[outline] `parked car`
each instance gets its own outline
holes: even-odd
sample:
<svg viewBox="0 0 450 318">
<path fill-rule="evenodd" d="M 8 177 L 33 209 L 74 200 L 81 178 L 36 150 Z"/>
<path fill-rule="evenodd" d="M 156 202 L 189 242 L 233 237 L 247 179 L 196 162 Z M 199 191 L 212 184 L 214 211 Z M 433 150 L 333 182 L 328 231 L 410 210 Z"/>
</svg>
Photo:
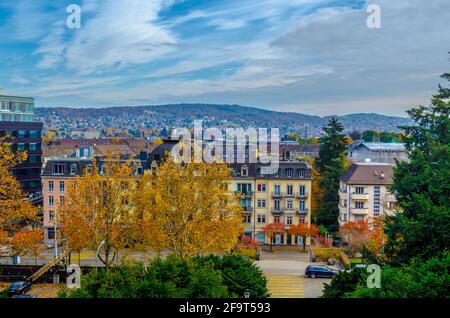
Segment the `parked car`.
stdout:
<svg viewBox="0 0 450 318">
<path fill-rule="evenodd" d="M 14 282 L 9 286 L 8 291 L 8 297 L 11 297 L 15 295 L 21 295 L 26 293 L 31 290 L 31 282 L 27 280 L 23 280 L 25 281 L 18 281 Z"/>
<path fill-rule="evenodd" d="M 305 277 L 315 278 L 318 277 L 331 278 L 336 275 L 339 271 L 333 268 L 327 266 L 319 265 L 308 265 L 305 270 Z"/>
</svg>

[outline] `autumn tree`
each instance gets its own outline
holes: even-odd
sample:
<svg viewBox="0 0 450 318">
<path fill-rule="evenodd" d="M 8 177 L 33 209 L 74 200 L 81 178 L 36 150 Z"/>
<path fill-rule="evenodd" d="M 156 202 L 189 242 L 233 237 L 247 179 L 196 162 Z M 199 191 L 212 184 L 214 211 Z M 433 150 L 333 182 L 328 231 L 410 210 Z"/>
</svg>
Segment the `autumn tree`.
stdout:
<svg viewBox="0 0 450 318">
<path fill-rule="evenodd" d="M 301 222 L 296 225 L 292 225 L 289 229 L 289 233 L 292 235 L 296 236 L 300 236 L 302 239 L 303 245 L 303 249 L 306 250 L 306 240 L 309 236 L 309 238 L 316 236 L 319 232 L 318 228 L 316 225 L 312 224 L 310 225 L 304 222 Z"/>
<path fill-rule="evenodd" d="M 133 203 L 131 199 L 136 180 L 135 168 L 131 160 L 121 161 L 118 156 L 105 158 L 101 163 L 94 160 L 93 164 L 85 169 L 83 175 L 76 178 L 69 187 L 65 202 L 59 209 L 62 233 L 67 239 L 69 248 L 72 247 L 79 251 L 86 246 L 94 250 L 101 246 L 99 258 L 108 271 L 118 252 L 127 245 L 133 246 L 130 240 L 130 233 L 132 216 L 135 211 Z M 103 169 L 98 169 L 101 164 Z"/>
<path fill-rule="evenodd" d="M 19 163 L 27 158 L 26 152 L 16 152 L 12 150 L 12 146 L 11 139 L 6 137 L 0 137 L 0 245 L 7 245 L 10 237 L 25 227 L 33 223 L 38 221 L 37 216 L 38 210 L 28 201 L 25 193 L 16 179 L 11 172 L 11 169 Z"/>
<path fill-rule="evenodd" d="M 283 224 L 279 222 L 274 222 L 276 223 L 271 223 L 266 225 L 263 229 L 264 232 L 267 238 L 269 238 L 270 242 L 270 248 L 272 251 L 273 241 L 274 237 L 278 234 L 284 234 L 285 227 L 284 224 Z"/>
<path fill-rule="evenodd" d="M 370 229 L 368 220 L 360 220 L 358 221 L 349 221 L 344 224 L 340 226 L 339 233 L 340 235 L 347 244 L 348 251 L 353 254 L 362 250 L 364 246 L 369 246 L 371 232 Z"/>
<path fill-rule="evenodd" d="M 18 255 L 25 255 L 29 254 L 33 256 L 35 261 L 35 265 L 37 265 L 37 258 L 42 250 L 42 243 L 44 239 L 44 233 L 42 229 L 33 229 L 31 230 L 25 230 L 17 232 L 11 240 L 11 244 L 14 252 Z"/>
<path fill-rule="evenodd" d="M 147 173 L 139 180 L 136 192 L 135 201 L 140 214 L 136 216 L 137 220 L 135 224 L 141 224 L 142 228 L 143 238 L 148 246 L 153 250 L 160 251 L 167 248 L 181 258 L 203 253 L 222 251 L 229 251 L 235 246 L 242 231 L 243 210 L 234 194 L 228 191 L 226 185 L 231 177 L 231 170 L 223 163 L 178 163 L 169 155 L 164 162 L 159 166 L 155 173 Z"/>
</svg>

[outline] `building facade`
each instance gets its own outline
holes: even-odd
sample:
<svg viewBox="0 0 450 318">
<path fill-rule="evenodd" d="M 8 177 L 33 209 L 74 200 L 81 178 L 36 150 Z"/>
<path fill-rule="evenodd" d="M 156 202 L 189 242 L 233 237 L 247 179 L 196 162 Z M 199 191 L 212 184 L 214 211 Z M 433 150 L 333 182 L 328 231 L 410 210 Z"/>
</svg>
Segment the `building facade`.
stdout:
<svg viewBox="0 0 450 318">
<path fill-rule="evenodd" d="M 241 164 L 231 164 L 232 172 L 232 180 L 228 186 L 229 191 L 235 192 L 240 198 L 240 203 L 244 209 L 244 235 L 254 238 L 261 244 L 269 244 L 270 240 L 265 234 L 263 228 L 270 223 L 283 223 L 285 228 L 284 233 L 275 235 L 272 243 L 278 245 L 298 245 L 302 244 L 301 238 L 294 237 L 289 234 L 289 227 L 300 222 L 311 223 L 311 185 L 312 179 L 308 163 L 297 161 L 280 161 L 278 173 L 271 175 L 264 175 L 260 173 L 261 164 L 257 163 Z"/>
<path fill-rule="evenodd" d="M 387 186 L 392 183 L 393 171 L 393 166 L 389 164 L 379 163 L 353 163 L 344 173 L 340 180 L 339 199 L 339 223 L 343 224 L 349 221 L 367 220 L 371 218 L 391 213 L 395 210 L 396 202 L 395 196 L 388 191 Z"/>
<path fill-rule="evenodd" d="M 370 142 L 357 142 L 349 146 L 349 151 L 348 156 L 351 161 L 356 162 L 377 162 L 391 164 L 395 164 L 395 160 L 402 161 L 407 161 L 407 155 L 405 145 L 401 143 L 392 143 Z"/>
<path fill-rule="evenodd" d="M 36 121 L 34 113 L 34 98 L 0 95 L 0 136 L 9 136 L 13 137 L 13 146 L 15 151 L 26 151 L 28 155 L 27 160 L 16 166 L 12 171 L 14 175 L 21 184 L 24 191 L 26 191 L 30 199 L 35 203 L 39 203 L 42 193 L 40 176 L 42 164 L 42 146 L 41 132 L 43 127 L 42 123 Z"/>
</svg>

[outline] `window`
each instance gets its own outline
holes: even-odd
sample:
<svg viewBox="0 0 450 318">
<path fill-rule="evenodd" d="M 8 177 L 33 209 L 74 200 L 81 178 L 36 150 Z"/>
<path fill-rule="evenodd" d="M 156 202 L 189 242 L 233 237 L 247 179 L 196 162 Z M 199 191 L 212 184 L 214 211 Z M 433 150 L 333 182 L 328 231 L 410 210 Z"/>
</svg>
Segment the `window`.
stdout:
<svg viewBox="0 0 450 318">
<path fill-rule="evenodd" d="M 280 195 L 281 191 L 280 192 L 281 188 L 280 185 L 275 185 L 275 194 Z"/>
<path fill-rule="evenodd" d="M 291 200 L 287 200 L 286 203 L 286 209 L 292 210 L 293 208 L 293 201 Z"/>
<path fill-rule="evenodd" d="M 299 188 L 299 195 L 304 196 L 306 193 L 306 187 L 304 185 L 300 185 Z"/>
<path fill-rule="evenodd" d="M 38 146 L 37 143 L 30 143 L 29 146 L 29 150 L 32 151 L 36 151 L 38 150 Z"/>
<path fill-rule="evenodd" d="M 358 209 L 364 209 L 364 202 L 360 202 L 358 201 L 356 202 L 355 203 L 355 208 Z"/>
<path fill-rule="evenodd" d="M 49 181 L 48 184 L 48 188 L 49 192 L 53 192 L 54 190 L 54 181 Z"/>
<path fill-rule="evenodd" d="M 64 165 L 62 164 L 54 164 L 53 167 L 53 174 L 58 174 L 56 175 L 64 174 Z"/>
<path fill-rule="evenodd" d="M 40 135 L 39 131 L 33 131 L 35 130 L 31 131 L 30 132 L 30 138 L 35 139 L 40 137 Z"/>
<path fill-rule="evenodd" d="M 286 169 L 286 177 L 291 178 L 293 177 L 293 169 Z"/>
<path fill-rule="evenodd" d="M 347 207 L 347 199 L 343 199 L 342 205 L 343 207 Z"/>
<path fill-rule="evenodd" d="M 61 192 L 65 192 L 65 183 L 64 181 L 60 181 L 59 184 L 59 191 Z"/>
<path fill-rule="evenodd" d="M 292 225 L 293 223 L 293 217 L 292 216 L 288 216 L 286 220 L 286 224 L 288 225 Z"/>
<path fill-rule="evenodd" d="M 51 240 L 52 240 L 56 237 L 55 236 L 54 228 L 47 228 L 47 238 Z"/>
<path fill-rule="evenodd" d="M 60 196 L 59 198 L 59 202 L 61 205 L 64 204 L 65 201 L 65 197 L 64 196 Z"/>
<path fill-rule="evenodd" d="M 346 214 L 342 214 L 341 216 L 341 220 L 345 222 L 346 220 L 347 222 L 347 215 Z"/>
<path fill-rule="evenodd" d="M 364 194 L 364 187 L 356 187 L 355 192 L 357 194 Z"/>
<path fill-rule="evenodd" d="M 50 207 L 54 207 L 54 197 L 53 196 L 49 196 L 48 200 L 49 198 L 49 201 L 48 202 Z"/>
<path fill-rule="evenodd" d="M 257 222 L 260 223 L 266 223 L 266 216 L 264 215 L 258 215 L 257 218 Z"/>
<path fill-rule="evenodd" d="M 275 200 L 274 203 L 274 207 L 275 211 L 280 211 L 280 200 Z"/>
<path fill-rule="evenodd" d="M 237 191 L 243 193 L 247 193 L 252 192 L 252 184 L 240 183 L 238 183 L 237 186 Z"/>
<path fill-rule="evenodd" d="M 280 223 L 280 217 L 279 216 L 275 216 L 274 219 L 274 223 Z"/>
<path fill-rule="evenodd" d="M 55 219 L 55 215 L 54 211 L 49 211 L 49 221 L 53 222 Z"/>
<path fill-rule="evenodd" d="M 258 184 L 257 186 L 258 192 L 266 192 L 266 184 Z"/>
<path fill-rule="evenodd" d="M 251 215 L 245 215 L 244 220 L 245 223 L 251 223 Z"/>
<path fill-rule="evenodd" d="M 17 146 L 17 151 L 25 151 L 26 149 L 25 144 L 23 143 L 18 143 Z"/>
<path fill-rule="evenodd" d="M 305 170 L 303 169 L 298 169 L 299 178 L 300 177 L 304 177 L 305 175 Z"/>
<path fill-rule="evenodd" d="M 266 200 L 262 199 L 258 199 L 257 203 L 257 207 L 260 208 L 266 208 Z"/>
<path fill-rule="evenodd" d="M 248 170 L 247 166 L 243 166 L 241 169 L 241 176 L 246 177 L 248 176 Z"/>
<path fill-rule="evenodd" d="M 293 186 L 291 185 L 287 185 L 287 194 L 289 195 L 293 195 Z"/>
<path fill-rule="evenodd" d="M 71 164 L 71 168 L 70 173 L 71 175 L 75 175 L 76 171 L 76 164 Z"/>
<path fill-rule="evenodd" d="M 302 200 L 300 201 L 299 202 L 299 211 L 306 211 L 305 203 L 306 202 Z"/>
<path fill-rule="evenodd" d="M 40 162 L 41 158 L 39 157 L 41 156 L 31 155 L 29 157 L 29 162 L 32 163 L 36 163 Z"/>
</svg>

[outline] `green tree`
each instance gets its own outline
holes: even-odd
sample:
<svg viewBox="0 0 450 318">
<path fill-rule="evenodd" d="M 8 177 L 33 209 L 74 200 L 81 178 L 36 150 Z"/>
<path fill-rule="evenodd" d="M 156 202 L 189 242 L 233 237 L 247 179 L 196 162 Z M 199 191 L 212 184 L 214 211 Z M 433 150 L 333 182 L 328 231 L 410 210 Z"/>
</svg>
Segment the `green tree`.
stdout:
<svg viewBox="0 0 450 318">
<path fill-rule="evenodd" d="M 345 158 L 347 153 L 348 141 L 346 135 L 342 133 L 344 129 L 335 117 L 329 121 L 328 126 L 324 128 L 326 135 L 320 138 L 319 157 L 316 162 L 316 167 L 321 175 L 319 182 L 319 186 L 323 191 L 322 199 L 317 209 L 315 217 L 317 223 L 326 227 L 330 232 L 334 232 L 338 230 L 338 219 L 339 211 L 338 206 L 339 198 L 338 193 L 340 177 L 344 171 L 346 163 Z"/>
<path fill-rule="evenodd" d="M 417 256 L 427 259 L 448 249 L 450 226 L 449 220 L 450 216 L 450 146 L 449 142 L 450 116 L 450 100 L 442 98 L 446 92 L 444 88 L 440 87 L 438 95 L 432 98 L 430 105 L 418 107 L 408 111 L 409 116 L 417 123 L 412 126 L 401 127 L 406 133 L 405 142 L 408 152 L 409 162 L 398 162 L 394 172 L 394 180 L 390 190 L 396 195 L 401 212 L 387 218 L 386 224 L 388 239 L 385 251 L 390 259 L 391 264 L 398 265 L 406 263 Z"/>
</svg>

